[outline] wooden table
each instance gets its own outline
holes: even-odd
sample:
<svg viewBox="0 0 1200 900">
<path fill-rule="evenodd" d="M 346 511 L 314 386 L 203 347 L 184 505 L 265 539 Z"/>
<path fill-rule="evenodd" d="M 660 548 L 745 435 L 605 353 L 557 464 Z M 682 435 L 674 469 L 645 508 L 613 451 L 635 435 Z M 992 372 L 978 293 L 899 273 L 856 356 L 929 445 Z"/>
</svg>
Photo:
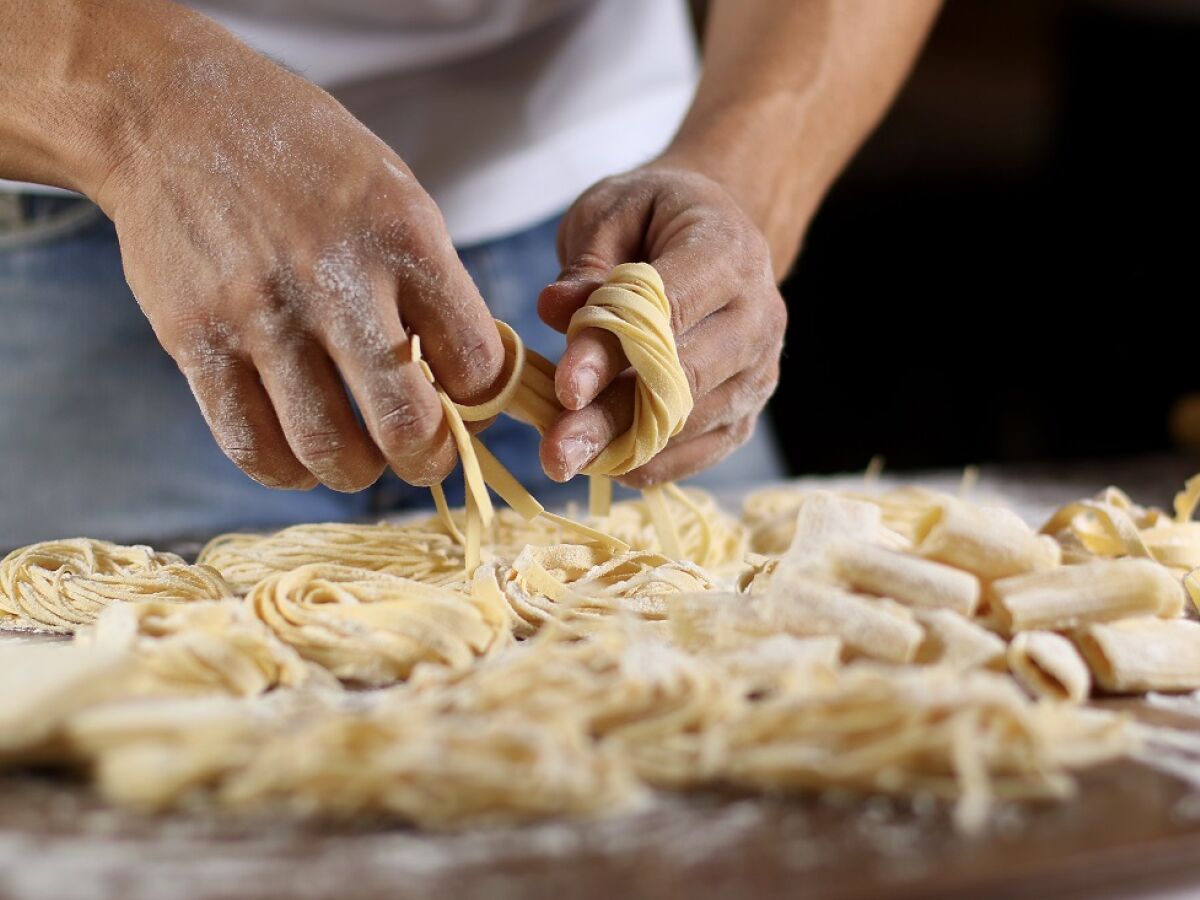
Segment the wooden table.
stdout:
<svg viewBox="0 0 1200 900">
<path fill-rule="evenodd" d="M 646 812 L 602 821 L 546 824 L 455 835 L 423 834 L 383 822 L 333 827 L 267 820 L 225 819 L 198 813 L 149 818 L 112 810 L 91 797 L 86 788 L 43 774 L 0 777 L 0 897 L 228 898 L 245 896 L 478 898 L 547 897 L 562 900 L 657 898 L 823 898 L 1056 897 L 1149 897 L 1157 890 L 1191 884 L 1200 895 L 1200 791 L 1134 763 L 1118 763 L 1086 774 L 1078 797 L 1066 803 L 1002 807 L 988 834 L 971 840 L 952 831 L 945 807 L 839 795 L 809 801 L 722 795 L 664 798 Z M 1196 461 L 1150 460 L 1117 469 L 1090 468 L 984 472 L 979 491 L 1006 495 L 1034 519 L 1060 502 L 1093 492 L 1109 481 L 1128 487 L 1136 499 L 1163 505 Z M 1139 715 L 1200 731 L 1199 701 L 1167 710 L 1138 702 Z M 921 480 L 944 485 L 954 477 L 942 472 Z"/>
</svg>

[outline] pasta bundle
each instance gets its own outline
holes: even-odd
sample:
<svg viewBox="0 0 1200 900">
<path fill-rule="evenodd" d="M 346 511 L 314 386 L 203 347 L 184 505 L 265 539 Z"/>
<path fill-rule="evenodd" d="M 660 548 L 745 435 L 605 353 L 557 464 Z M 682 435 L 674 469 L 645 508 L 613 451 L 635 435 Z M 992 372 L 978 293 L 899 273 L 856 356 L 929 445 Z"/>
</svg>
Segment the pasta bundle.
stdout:
<svg viewBox="0 0 1200 900">
<path fill-rule="evenodd" d="M 384 813 L 431 828 L 597 812 L 637 806 L 645 790 L 621 762 L 595 750 L 579 730 L 512 716 L 461 716 L 415 702 L 398 711 L 376 698 L 366 706 L 305 696 L 213 703 L 212 699 L 116 705 L 97 709 L 72 720 L 66 739 L 77 754 L 94 759 L 99 789 L 112 800 L 141 808 L 162 809 L 202 789 L 217 806 L 229 809 L 281 809 L 294 814 L 333 817 Z"/>
<path fill-rule="evenodd" d="M 11 552 L 0 564 L 0 622 L 4 627 L 49 632 L 72 633 L 77 627 L 91 623 L 110 603 L 149 600 L 181 602 L 230 598 L 230 587 L 215 569 L 204 565 L 190 565 L 174 554 L 155 552 L 145 546 L 123 546 L 108 542 L 79 538 L 39 543 Z"/>
<path fill-rule="evenodd" d="M 395 575 L 336 565 L 306 565 L 292 571 L 275 574 L 258 583 L 245 598 L 245 606 L 280 640 L 341 679 L 369 684 L 388 684 L 408 677 L 417 663 L 432 662 L 453 667 L 465 667 L 475 659 L 502 645 L 509 637 L 508 611 L 503 606 Z"/>
<path fill-rule="evenodd" d="M 730 783 L 768 790 L 807 790 L 835 786 L 888 793 L 924 792 L 957 798 L 956 819 L 968 831 L 981 827 L 993 798 L 1064 796 L 1072 786 L 1067 769 L 1119 757 L 1135 746 L 1132 734 L 1115 715 L 1075 715 L 1067 709 L 1045 710 L 1030 704 L 1004 675 L 980 671 L 963 674 L 944 668 L 900 668 L 859 664 L 845 668 L 840 679 L 812 691 L 768 697 L 761 703 L 749 705 L 722 730 L 723 775 Z"/>
<path fill-rule="evenodd" d="M 573 629 L 584 629 L 614 615 L 632 616 L 647 623 L 661 622 L 666 619 L 668 598 L 674 594 L 710 590 L 715 586 L 712 578 L 697 566 L 671 560 L 657 553 L 646 551 L 633 551 L 606 559 L 600 554 L 578 545 L 554 545 L 540 548 L 526 547 L 508 567 L 503 567 L 497 574 L 505 597 L 516 617 L 515 632 L 519 638 L 528 636 L 547 623 L 559 622 Z"/>
<path fill-rule="evenodd" d="M 113 692 L 120 696 L 160 696 L 225 693 L 236 696 L 254 696 L 276 687 L 336 687 L 339 683 L 324 669 L 306 662 L 291 648 L 281 642 L 239 603 L 199 601 L 184 605 L 144 602 L 108 607 L 93 627 L 76 636 L 76 645 L 128 651 L 136 657 L 136 663 Z"/>
<path fill-rule="evenodd" d="M 446 534 L 388 524 L 368 525 L 326 523 L 294 526 L 270 535 L 236 534 L 221 535 L 207 544 L 199 554 L 198 561 L 219 571 L 238 594 L 245 594 L 256 584 L 272 574 L 290 571 L 305 565 L 326 563 L 377 571 L 395 570 L 410 579 L 438 585 L 451 584 L 462 579 L 462 552 Z"/>
</svg>

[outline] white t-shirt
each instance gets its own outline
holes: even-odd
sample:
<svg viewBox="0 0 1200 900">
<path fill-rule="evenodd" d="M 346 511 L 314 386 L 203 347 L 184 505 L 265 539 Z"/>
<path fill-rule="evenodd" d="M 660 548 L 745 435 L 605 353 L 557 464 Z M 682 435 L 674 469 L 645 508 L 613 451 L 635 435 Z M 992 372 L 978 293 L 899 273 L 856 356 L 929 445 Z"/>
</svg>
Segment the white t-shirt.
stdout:
<svg viewBox="0 0 1200 900">
<path fill-rule="evenodd" d="M 685 0 L 197 0 L 189 5 L 221 22 L 249 44 L 331 91 L 347 108 L 399 153 L 442 209 L 456 244 L 473 244 L 518 231 L 562 210 L 592 182 L 645 161 L 666 145 L 683 116 L 696 84 L 697 62 Z"/>
</svg>

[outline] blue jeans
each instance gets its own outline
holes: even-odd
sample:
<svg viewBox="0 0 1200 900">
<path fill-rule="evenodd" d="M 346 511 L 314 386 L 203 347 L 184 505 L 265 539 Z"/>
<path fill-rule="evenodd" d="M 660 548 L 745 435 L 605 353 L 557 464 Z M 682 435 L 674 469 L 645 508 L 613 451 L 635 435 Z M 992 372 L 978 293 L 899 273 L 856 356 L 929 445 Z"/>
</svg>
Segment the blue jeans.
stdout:
<svg viewBox="0 0 1200 900">
<path fill-rule="evenodd" d="M 321 487 L 304 493 L 265 489 L 241 473 L 216 447 L 183 376 L 157 342 L 125 283 L 114 226 L 97 209 L 81 199 L 23 197 L 24 223 L 19 229 L 0 229 L 0 548 L 78 534 L 122 540 L 209 533 L 227 529 L 367 517 L 429 504 L 428 492 L 387 476 L 370 490 L 342 495 Z M 510 322 L 532 347 L 555 360 L 564 340 L 538 320 L 535 300 L 540 289 L 558 274 L 554 247 L 557 219 L 505 238 L 459 250 L 463 262 L 497 317 Z M 582 484 L 554 485 L 539 468 L 536 432 L 503 416 L 484 436 L 485 442 L 540 499 L 553 505 L 584 496 Z M 756 440 L 696 482 L 723 485 L 766 480 L 780 474 L 779 462 L 764 427 Z M 447 488 L 453 500 L 461 501 L 461 479 L 455 474 Z"/>
</svg>

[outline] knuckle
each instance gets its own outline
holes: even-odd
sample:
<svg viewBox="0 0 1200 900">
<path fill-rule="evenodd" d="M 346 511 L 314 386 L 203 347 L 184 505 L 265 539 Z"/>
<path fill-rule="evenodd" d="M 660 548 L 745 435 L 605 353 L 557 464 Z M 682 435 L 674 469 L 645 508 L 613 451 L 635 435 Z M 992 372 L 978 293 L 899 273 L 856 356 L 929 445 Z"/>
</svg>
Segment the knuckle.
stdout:
<svg viewBox="0 0 1200 900">
<path fill-rule="evenodd" d="M 320 465 L 331 464 L 337 467 L 349 449 L 345 437 L 335 430 L 300 430 L 291 435 L 290 441 L 297 456 L 305 463 L 311 465 Z"/>
<path fill-rule="evenodd" d="M 701 372 L 701 367 L 699 361 L 694 354 L 689 354 L 680 356 L 680 365 L 688 382 L 693 398 L 698 397 L 702 395 Z"/>
<path fill-rule="evenodd" d="M 505 357 L 503 346 L 498 337 L 488 335 L 475 329 L 469 329 L 458 338 L 455 347 L 455 354 L 462 363 L 458 374 L 465 396 L 456 400 L 472 402 L 486 397 L 495 390 L 495 386 L 504 369 Z"/>
<path fill-rule="evenodd" d="M 682 288 L 676 287 L 670 299 L 670 320 L 672 332 L 677 335 L 684 333 L 686 323 L 685 308 L 688 303 L 688 292 Z"/>
<path fill-rule="evenodd" d="M 614 262 L 600 255 L 592 250 L 583 250 L 573 257 L 563 271 L 560 277 L 569 280 L 581 280 L 587 278 L 597 278 L 602 280 L 614 266 Z"/>
<path fill-rule="evenodd" d="M 387 261 L 393 265 L 405 268 L 416 266 L 424 259 L 440 252 L 448 238 L 445 221 L 441 211 L 429 195 L 415 184 L 404 189 L 396 201 L 380 219 L 373 229 L 369 243 L 377 252 L 381 251 Z"/>
<path fill-rule="evenodd" d="M 620 203 L 620 194 L 617 177 L 608 177 L 594 184 L 578 197 L 569 210 L 568 215 L 572 220 L 579 218 L 589 220 L 603 216 L 613 210 Z"/>
<path fill-rule="evenodd" d="M 760 271 L 765 265 L 769 272 L 770 246 L 765 235 L 759 228 L 747 223 L 745 227 L 739 229 L 740 237 L 739 243 L 741 252 L 748 265 Z"/>
<path fill-rule="evenodd" d="M 317 474 L 322 483 L 337 491 L 350 492 L 361 490 L 371 485 L 381 474 L 383 466 L 365 455 L 341 432 L 334 430 L 310 430 L 293 435 L 290 441 L 297 456 L 309 469 Z"/>
<path fill-rule="evenodd" d="M 173 355 L 181 371 L 192 385 L 199 390 L 215 381 L 219 383 L 226 380 L 223 376 L 232 375 L 240 366 L 240 360 L 229 352 L 214 348 L 198 341 L 190 341 L 176 346 L 173 350 Z"/>
<path fill-rule="evenodd" d="M 442 418 L 440 406 L 409 398 L 392 403 L 379 414 L 377 421 L 377 431 L 381 445 L 386 453 L 407 456 L 424 449 L 435 440 L 441 426 Z"/>
<path fill-rule="evenodd" d="M 772 289 L 765 304 L 764 319 L 770 335 L 781 343 L 788 323 L 788 312 L 786 303 L 777 289 Z"/>
<path fill-rule="evenodd" d="M 776 292 L 760 292 L 753 294 L 740 295 L 729 303 L 726 310 L 734 314 L 732 330 L 744 357 L 756 358 L 774 346 L 782 347 L 787 320 L 786 306 Z"/>
<path fill-rule="evenodd" d="M 779 368 L 777 362 L 769 366 L 759 370 L 754 381 L 753 402 L 754 409 L 761 409 L 775 392 L 779 379 Z"/>
<path fill-rule="evenodd" d="M 445 221 L 439 208 L 429 196 L 422 191 L 418 190 L 413 192 L 407 199 L 402 219 L 394 225 L 392 232 L 396 245 L 418 250 L 428 247 L 435 239 L 445 235 L 446 229 Z"/>
<path fill-rule="evenodd" d="M 183 312 L 169 321 L 156 326 L 160 333 L 163 345 L 186 375 L 192 370 L 217 372 L 234 367 L 237 363 L 241 347 L 240 334 L 230 322 L 201 314 Z"/>
<path fill-rule="evenodd" d="M 755 428 L 756 416 L 746 416 L 735 423 L 729 428 L 730 442 L 730 450 L 735 449 L 745 445 L 753 435 Z"/>
</svg>

